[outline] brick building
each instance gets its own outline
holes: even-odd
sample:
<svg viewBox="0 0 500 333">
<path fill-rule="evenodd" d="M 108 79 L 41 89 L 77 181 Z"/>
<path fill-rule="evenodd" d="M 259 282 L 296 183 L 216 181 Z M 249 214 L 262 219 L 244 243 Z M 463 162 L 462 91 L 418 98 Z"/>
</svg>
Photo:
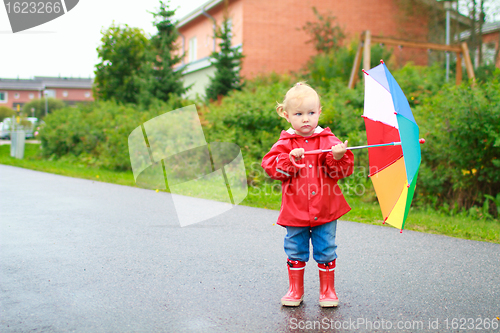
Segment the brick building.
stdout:
<svg viewBox="0 0 500 333">
<path fill-rule="evenodd" d="M 0 79 L 0 106 L 5 106 L 16 109 L 18 104 L 21 108 L 24 104 L 29 102 L 34 99 L 39 99 L 45 96 L 56 98 L 61 100 L 71 105 L 77 102 L 82 102 L 93 101 L 92 90 L 93 79 L 54 77 L 43 77 L 37 76 L 32 79 Z"/>
<path fill-rule="evenodd" d="M 281 73 L 300 70 L 315 52 L 312 43 L 306 43 L 311 37 L 301 29 L 307 22 L 318 21 L 311 8 L 315 7 L 321 15 L 330 13 L 335 16 L 340 27 L 344 29 L 348 39 L 358 38 L 362 31 L 370 30 L 373 35 L 423 41 L 428 41 L 428 17 L 423 13 L 411 12 L 402 5 L 400 0 L 319 0 L 229 0 L 228 8 L 233 36 L 233 46 L 242 45 L 242 50 L 245 57 L 242 62 L 241 75 L 246 78 L 252 78 L 260 73 L 273 72 Z M 209 59 L 210 55 L 217 47 L 213 37 L 215 24 L 220 24 L 223 18 L 224 0 L 210 0 L 180 20 L 177 25 L 180 35 L 178 42 L 185 54 L 181 67 L 186 85 L 194 84 L 189 95 L 204 94 L 204 88 L 208 82 L 208 78 L 214 71 Z M 427 64 L 427 55 L 425 50 L 413 50 L 405 49 L 403 61 L 412 60 L 418 64 Z M 415 0 L 416 2 L 442 8 L 442 4 L 432 0 Z"/>
</svg>

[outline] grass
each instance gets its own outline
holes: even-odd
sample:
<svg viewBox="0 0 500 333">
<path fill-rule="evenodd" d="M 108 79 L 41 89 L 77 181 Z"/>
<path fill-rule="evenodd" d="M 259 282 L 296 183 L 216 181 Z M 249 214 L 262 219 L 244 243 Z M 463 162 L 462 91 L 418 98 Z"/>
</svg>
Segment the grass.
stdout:
<svg viewBox="0 0 500 333">
<path fill-rule="evenodd" d="M 464 214 L 453 216 L 431 210 L 421 210 L 412 208 L 405 225 L 405 229 L 472 240 L 500 243 L 500 220 L 474 219 Z M 121 172 L 98 168 L 94 168 L 67 160 L 47 160 L 40 157 L 40 146 L 36 144 L 26 144 L 25 153 L 25 158 L 21 160 L 10 157 L 10 145 L 0 145 L 0 164 L 10 165 L 67 176 L 88 179 L 129 186 L 136 186 L 133 176 L 131 171 Z M 352 221 L 378 225 L 382 225 L 382 216 L 377 202 L 366 202 L 366 198 L 352 195 L 346 198 L 352 208 L 351 212 L 342 217 L 342 219 Z M 281 203 L 281 191 L 278 183 L 274 186 L 268 185 L 260 187 L 249 187 L 249 193 L 241 205 L 270 209 L 279 210 Z M 201 185 L 196 183 L 192 189 L 184 188 L 185 193 L 201 193 L 197 188 Z M 200 187 L 207 189 L 206 185 Z"/>
<path fill-rule="evenodd" d="M 9 165 L 56 174 L 72 177 L 88 179 L 129 186 L 136 186 L 132 172 L 127 171 L 123 172 L 109 170 L 89 167 L 83 164 L 77 164 L 62 160 L 54 161 L 43 159 L 40 155 L 40 144 L 25 144 L 25 150 L 24 159 L 17 159 L 10 157 L 10 145 L 0 145 L 0 164 Z"/>
</svg>

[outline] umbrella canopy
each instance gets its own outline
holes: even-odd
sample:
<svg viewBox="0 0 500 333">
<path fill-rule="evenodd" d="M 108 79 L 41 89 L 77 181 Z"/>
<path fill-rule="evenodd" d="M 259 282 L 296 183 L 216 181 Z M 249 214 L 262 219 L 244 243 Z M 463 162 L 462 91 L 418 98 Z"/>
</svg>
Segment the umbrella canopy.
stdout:
<svg viewBox="0 0 500 333">
<path fill-rule="evenodd" d="M 410 205 L 414 194 L 421 157 L 419 138 L 419 129 L 416 123 L 407 100 L 403 92 L 396 81 L 383 62 L 381 64 L 365 72 L 365 100 L 363 117 L 365 121 L 368 145 L 373 145 L 391 142 L 401 142 L 401 145 L 379 147 L 375 148 L 369 148 L 370 177 L 375 189 L 385 222 L 402 230 L 409 211 Z"/>
</svg>

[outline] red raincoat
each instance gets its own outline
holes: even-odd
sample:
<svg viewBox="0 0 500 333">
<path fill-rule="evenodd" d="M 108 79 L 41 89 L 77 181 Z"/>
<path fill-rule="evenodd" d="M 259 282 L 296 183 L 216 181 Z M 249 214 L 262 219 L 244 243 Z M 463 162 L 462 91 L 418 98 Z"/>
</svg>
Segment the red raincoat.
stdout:
<svg viewBox="0 0 500 333">
<path fill-rule="evenodd" d="M 277 223 L 283 226 L 306 227 L 312 227 L 333 221 L 345 214 L 351 209 L 347 203 L 337 183 L 339 179 L 352 175 L 353 169 L 354 155 L 349 149 L 341 159 L 336 161 L 330 151 L 321 154 L 307 155 L 296 163 L 301 164 L 305 163 L 306 167 L 301 169 L 294 167 L 289 158 L 289 154 L 292 149 L 304 147 L 305 151 L 320 149 L 328 149 L 341 142 L 328 128 L 322 129 L 318 127 L 313 135 L 306 137 L 282 131 L 279 141 L 273 145 L 270 152 L 265 155 L 261 165 L 271 178 L 282 181 L 282 201 L 280 213 Z"/>
</svg>

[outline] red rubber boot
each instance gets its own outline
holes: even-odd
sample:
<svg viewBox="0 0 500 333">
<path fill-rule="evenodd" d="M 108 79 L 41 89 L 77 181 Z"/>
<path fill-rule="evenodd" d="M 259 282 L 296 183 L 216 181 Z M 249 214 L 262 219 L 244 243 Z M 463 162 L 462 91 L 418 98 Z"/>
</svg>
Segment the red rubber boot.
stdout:
<svg viewBox="0 0 500 333">
<path fill-rule="evenodd" d="M 338 306 L 339 301 L 335 291 L 334 283 L 335 279 L 335 260 L 331 261 L 331 262 L 323 264 L 318 264 L 319 269 L 320 287 L 320 294 L 319 303 L 321 307 L 334 307 Z"/>
<path fill-rule="evenodd" d="M 289 289 L 286 295 L 281 299 L 282 305 L 287 306 L 299 306 L 303 299 L 304 289 L 304 271 L 306 263 L 299 261 L 291 261 L 289 258 L 287 261 L 288 268 L 289 282 Z"/>
</svg>

